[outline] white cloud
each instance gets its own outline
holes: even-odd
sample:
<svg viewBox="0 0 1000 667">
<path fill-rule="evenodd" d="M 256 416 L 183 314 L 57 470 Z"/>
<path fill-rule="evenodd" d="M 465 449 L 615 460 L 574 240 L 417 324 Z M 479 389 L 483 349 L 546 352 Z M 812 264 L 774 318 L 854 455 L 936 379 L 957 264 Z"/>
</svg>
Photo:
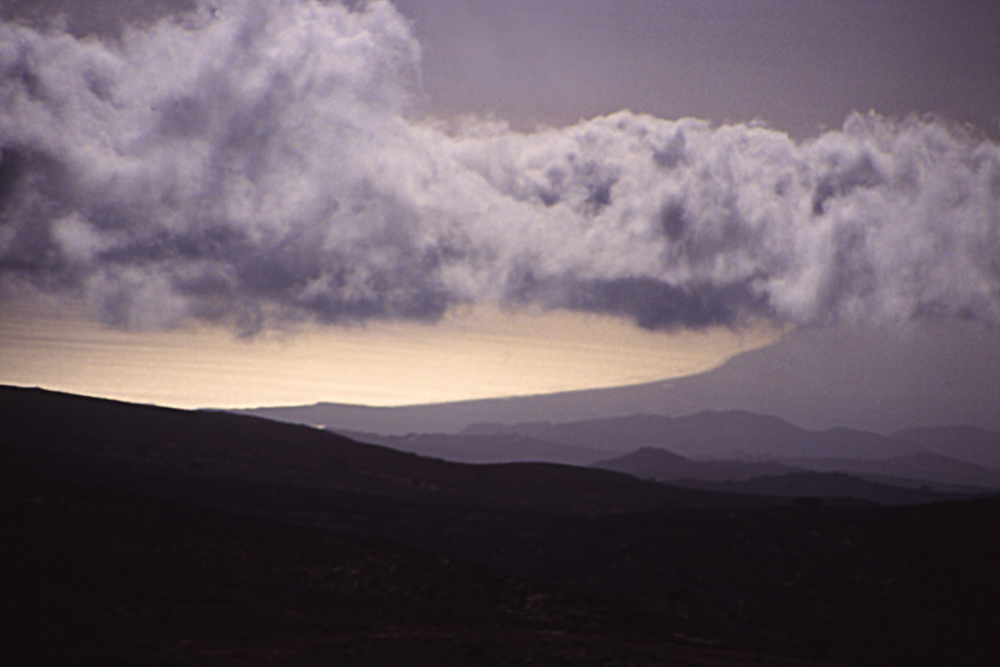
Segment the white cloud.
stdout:
<svg viewBox="0 0 1000 667">
<path fill-rule="evenodd" d="M 418 75 L 420 50 L 405 20 L 386 2 L 370 2 L 357 11 L 318 2 L 242 2 L 233 0 L 105 42 L 11 25 L 0 25 L 0 281 L 28 281 L 44 289 L 78 289 L 108 321 L 128 326 L 170 326 L 190 316 L 225 321 L 249 331 L 266 325 L 269 317 L 308 317 L 331 322 L 383 318 L 437 319 L 452 303 L 486 300 L 613 313 L 648 327 L 705 326 L 762 314 L 796 322 L 956 317 L 1000 322 L 1000 151 L 994 143 L 971 138 L 940 120 L 895 122 L 875 116 L 851 116 L 843 128 L 799 144 L 777 131 L 741 125 L 716 128 L 692 119 L 670 121 L 623 112 L 561 128 L 520 134 L 495 121 L 468 119 L 454 131 L 407 117 L 407 103 Z"/>
</svg>

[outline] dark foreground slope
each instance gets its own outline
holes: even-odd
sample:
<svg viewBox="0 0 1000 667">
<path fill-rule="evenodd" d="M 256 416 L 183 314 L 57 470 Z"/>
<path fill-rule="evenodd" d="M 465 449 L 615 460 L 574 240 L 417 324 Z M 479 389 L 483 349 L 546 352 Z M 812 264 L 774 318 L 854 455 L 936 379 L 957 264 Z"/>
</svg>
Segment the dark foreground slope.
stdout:
<svg viewBox="0 0 1000 667">
<path fill-rule="evenodd" d="M 84 471 L 89 479 L 170 497 L 197 497 L 201 503 L 217 503 L 223 508 L 284 512 L 267 494 L 292 494 L 295 503 L 303 493 L 345 498 L 358 495 L 390 504 L 417 502 L 452 507 L 529 508 L 558 513 L 605 513 L 695 506 L 774 505 L 777 501 L 751 496 L 742 497 L 663 486 L 614 472 L 542 463 L 472 466 L 426 458 L 380 446 L 363 444 L 318 429 L 223 413 L 191 412 L 81 397 L 40 390 L 0 387 L 7 465 L 29 472 L 36 468 L 75 479 Z M 288 508 L 291 518 L 299 509 Z"/>
<path fill-rule="evenodd" d="M 594 603 L 582 605 L 548 588 L 494 573 L 482 566 L 389 542 L 181 505 L 134 494 L 71 483 L 5 478 L 1 515 L 5 545 L 1 559 L 7 582 L 2 606 L 7 664 L 264 665 L 660 665 L 747 665 L 760 663 L 745 654 L 643 639 L 605 607 Z M 764 665 L 793 664 L 771 658 Z"/>
<path fill-rule="evenodd" d="M 222 415 L 163 410 L 25 390 L 2 389 L 2 545 L 4 646 L 22 653 L 14 664 L 68 664 L 86 657 L 131 664 L 725 665 L 778 664 L 789 658 L 843 664 L 993 665 L 1000 649 L 998 501 L 986 500 L 894 508 L 799 507 L 782 500 L 674 489 L 612 473 L 559 466 L 468 466 L 428 460 L 340 439 L 316 430 Z"/>
</svg>

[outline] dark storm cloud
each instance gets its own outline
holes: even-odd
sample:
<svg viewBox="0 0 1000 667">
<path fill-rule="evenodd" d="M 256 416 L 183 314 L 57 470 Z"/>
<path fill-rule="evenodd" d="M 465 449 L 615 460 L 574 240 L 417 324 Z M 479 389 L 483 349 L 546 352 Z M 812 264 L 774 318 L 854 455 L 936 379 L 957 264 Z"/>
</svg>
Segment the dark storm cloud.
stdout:
<svg viewBox="0 0 1000 667">
<path fill-rule="evenodd" d="M 332 323 L 380 318 L 437 319 L 453 304 L 485 300 L 619 315 L 648 328 L 737 325 L 748 316 L 768 316 L 795 322 L 957 317 L 997 323 L 1000 318 L 1000 157 L 997 146 L 935 119 L 894 122 L 875 116 L 850 116 L 842 129 L 799 144 L 771 129 L 738 125 L 716 128 L 696 120 L 669 121 L 623 112 L 562 128 L 517 134 L 501 123 L 471 119 L 454 129 L 407 120 L 407 105 L 419 74 L 419 48 L 406 21 L 386 2 L 356 6 L 289 1 L 275 3 L 219 2 L 173 19 L 133 29 L 107 41 L 5 23 L 0 32 L 0 288 L 62 291 L 83 297 L 110 323 L 127 327 L 169 326 L 191 317 L 227 322 L 249 333 L 280 319 L 305 317 Z"/>
<path fill-rule="evenodd" d="M 550 307 L 558 307 L 584 312 L 613 315 L 633 319 L 638 326 L 646 329 L 701 328 L 719 325 L 732 326 L 748 315 L 769 315 L 766 300 L 744 284 L 729 284 L 720 286 L 709 283 L 675 286 L 647 278 L 629 278 L 585 280 L 568 279 L 539 281 L 529 274 L 512 285 L 507 295 L 509 301 L 520 304 L 540 304 Z"/>
</svg>

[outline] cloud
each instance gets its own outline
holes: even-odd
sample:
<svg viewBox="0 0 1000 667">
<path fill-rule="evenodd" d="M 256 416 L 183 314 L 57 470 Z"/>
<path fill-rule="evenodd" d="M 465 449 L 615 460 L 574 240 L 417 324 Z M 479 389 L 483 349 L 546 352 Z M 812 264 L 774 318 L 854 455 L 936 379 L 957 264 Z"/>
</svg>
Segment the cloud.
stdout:
<svg viewBox="0 0 1000 667">
<path fill-rule="evenodd" d="M 233 1 L 204 4 L 195 12 L 124 32 L 120 39 L 104 41 L 9 24 L 0 27 L 0 292 L 26 288 L 66 293 L 86 300 L 105 322 L 124 327 L 169 327 L 190 318 L 224 322 L 250 333 L 282 320 L 307 318 L 330 323 L 399 318 L 434 321 L 455 304 L 484 301 L 615 314 L 648 328 L 737 326 L 748 317 L 764 316 L 797 323 L 955 318 L 1000 323 L 1000 148 L 944 121 L 852 115 L 842 128 L 798 144 L 774 129 L 742 125 L 718 127 L 693 119 L 668 121 L 625 111 L 563 127 L 516 133 L 501 122 L 471 119 L 449 125 L 411 119 L 407 106 L 419 83 L 420 49 L 406 20 L 386 1 L 344 5 L 294 1 Z"/>
</svg>

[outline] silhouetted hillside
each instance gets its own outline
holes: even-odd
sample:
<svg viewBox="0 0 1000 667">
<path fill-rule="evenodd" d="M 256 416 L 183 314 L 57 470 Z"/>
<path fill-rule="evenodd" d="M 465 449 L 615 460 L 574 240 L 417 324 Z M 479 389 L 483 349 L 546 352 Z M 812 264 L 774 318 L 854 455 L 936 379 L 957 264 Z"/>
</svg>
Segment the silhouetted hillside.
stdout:
<svg viewBox="0 0 1000 667">
<path fill-rule="evenodd" d="M 136 488 L 159 489 L 157 480 L 183 475 L 199 480 L 276 485 L 335 493 L 363 493 L 377 498 L 447 504 L 505 507 L 528 506 L 550 512 L 620 512 L 684 506 L 725 505 L 770 502 L 756 497 L 736 498 L 654 484 L 617 473 L 543 463 L 521 463 L 485 466 L 470 466 L 416 456 L 380 446 L 359 443 L 322 430 L 224 413 L 192 412 L 79 397 L 39 390 L 0 387 L 0 399 L 3 403 L 8 462 L 11 468 L 50 470 L 91 468 L 95 476 Z M 137 486 L 133 480 L 151 478 Z"/>
<path fill-rule="evenodd" d="M 865 480 L 844 473 L 795 472 L 776 475 L 761 476 L 750 479 L 726 481 L 710 481 L 699 479 L 675 479 L 672 483 L 693 488 L 731 492 L 793 497 L 802 499 L 811 498 L 821 501 L 825 499 L 853 499 L 888 505 L 899 505 L 941 502 L 969 498 L 968 494 L 932 492 L 928 490 L 907 488 Z"/>
<path fill-rule="evenodd" d="M 848 458 L 789 458 L 786 462 L 803 468 L 824 472 L 840 472 L 888 478 L 919 480 L 941 484 L 963 485 L 972 487 L 993 488 L 1000 488 L 1000 473 L 979 466 L 942 455 L 923 452 L 909 454 L 881 459 L 867 460 Z"/>
<path fill-rule="evenodd" d="M 971 492 L 958 492 L 944 493 L 865 480 L 840 472 L 809 472 L 797 467 L 771 461 L 750 462 L 742 461 L 694 461 L 665 450 L 649 448 L 641 448 L 628 455 L 594 463 L 593 467 L 627 473 L 643 479 L 652 479 L 686 487 L 729 492 L 816 499 L 831 503 L 850 499 L 891 505 L 939 502 L 971 497 Z M 812 459 L 800 460 L 802 466 L 808 468 Z M 872 464 L 870 460 L 861 464 Z"/>
</svg>

